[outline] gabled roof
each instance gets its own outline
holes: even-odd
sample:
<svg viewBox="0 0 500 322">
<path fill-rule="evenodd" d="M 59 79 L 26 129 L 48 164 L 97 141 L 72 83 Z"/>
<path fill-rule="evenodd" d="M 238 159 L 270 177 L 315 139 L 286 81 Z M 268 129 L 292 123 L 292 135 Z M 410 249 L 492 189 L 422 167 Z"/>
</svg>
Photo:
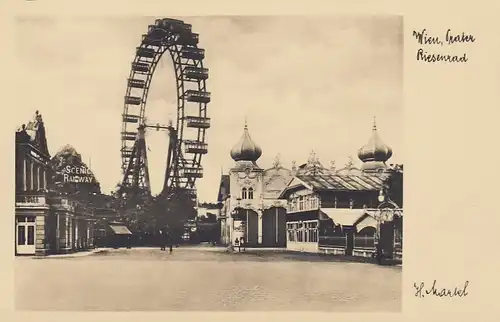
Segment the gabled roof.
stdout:
<svg viewBox="0 0 500 322">
<path fill-rule="evenodd" d="M 293 179 L 281 193 L 279 197 L 281 199 L 286 198 L 288 193 L 301 187 L 315 191 L 378 191 L 384 186 L 384 178 L 379 174 L 372 174 L 364 173 L 362 174 L 334 174 L 298 175 Z"/>
</svg>

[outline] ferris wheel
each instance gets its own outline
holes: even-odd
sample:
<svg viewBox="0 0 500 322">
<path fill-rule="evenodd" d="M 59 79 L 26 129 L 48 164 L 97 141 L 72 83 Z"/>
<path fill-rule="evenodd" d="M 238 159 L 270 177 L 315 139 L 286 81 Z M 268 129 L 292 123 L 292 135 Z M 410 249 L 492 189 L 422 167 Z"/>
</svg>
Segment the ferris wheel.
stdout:
<svg viewBox="0 0 500 322">
<path fill-rule="evenodd" d="M 206 140 L 206 131 L 210 126 L 210 120 L 207 116 L 207 105 L 210 101 L 210 94 L 205 87 L 208 76 L 208 69 L 203 66 L 206 50 L 198 48 L 199 34 L 191 32 L 192 26 L 180 20 L 166 18 L 158 19 L 150 26 L 136 50 L 127 84 L 122 117 L 121 146 L 121 153 L 123 177 L 121 185 L 121 191 L 151 194 L 145 134 L 149 129 L 168 131 L 169 142 L 163 187 L 160 195 L 168 196 L 183 188 L 192 195 L 196 195 L 195 180 L 203 177 L 202 158 L 208 151 Z M 173 64 L 176 84 L 176 93 L 171 93 L 177 97 L 176 120 L 171 120 L 166 124 L 157 123 L 149 124 L 146 115 L 147 97 L 156 67 L 167 51 Z"/>
</svg>

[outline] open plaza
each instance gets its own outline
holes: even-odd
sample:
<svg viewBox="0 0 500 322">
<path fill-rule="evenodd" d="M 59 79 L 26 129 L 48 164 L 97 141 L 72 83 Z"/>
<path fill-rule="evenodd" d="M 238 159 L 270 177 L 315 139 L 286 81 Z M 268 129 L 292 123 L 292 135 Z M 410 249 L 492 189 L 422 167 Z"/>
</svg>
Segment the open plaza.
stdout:
<svg viewBox="0 0 500 322">
<path fill-rule="evenodd" d="M 15 262 L 16 310 L 64 310 L 68 311 L 85 310 L 110 311 L 146 310 L 171 311 L 181 310 L 198 311 L 237 311 L 246 310 L 269 311 L 344 311 L 348 312 L 401 311 L 401 295 L 402 269 L 396 266 L 384 266 L 335 260 L 330 256 L 322 256 L 290 253 L 274 250 L 248 250 L 243 253 L 234 254 L 217 247 L 181 247 L 174 249 L 172 255 L 157 248 L 104 249 L 85 256 L 56 255 L 37 259 L 18 257 Z"/>
</svg>

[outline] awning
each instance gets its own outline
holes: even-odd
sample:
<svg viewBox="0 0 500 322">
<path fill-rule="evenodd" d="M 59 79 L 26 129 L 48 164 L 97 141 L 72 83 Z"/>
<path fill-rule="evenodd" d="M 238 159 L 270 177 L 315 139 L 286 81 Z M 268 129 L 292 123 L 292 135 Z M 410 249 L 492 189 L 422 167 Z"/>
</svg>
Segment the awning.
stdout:
<svg viewBox="0 0 500 322">
<path fill-rule="evenodd" d="M 115 234 L 120 235 L 131 235 L 132 233 L 126 226 L 120 225 L 110 225 L 110 227 L 113 231 Z"/>
<path fill-rule="evenodd" d="M 326 219 L 331 218 L 336 225 L 347 226 L 353 226 L 356 221 L 362 217 L 365 213 L 364 209 L 354 209 L 332 208 L 320 208 L 321 213 L 320 216 L 321 219 Z"/>
<path fill-rule="evenodd" d="M 377 227 L 377 221 L 373 216 L 368 213 L 366 213 L 366 216 L 359 221 L 356 226 L 358 232 L 367 227 L 372 227 L 376 229 Z"/>
</svg>

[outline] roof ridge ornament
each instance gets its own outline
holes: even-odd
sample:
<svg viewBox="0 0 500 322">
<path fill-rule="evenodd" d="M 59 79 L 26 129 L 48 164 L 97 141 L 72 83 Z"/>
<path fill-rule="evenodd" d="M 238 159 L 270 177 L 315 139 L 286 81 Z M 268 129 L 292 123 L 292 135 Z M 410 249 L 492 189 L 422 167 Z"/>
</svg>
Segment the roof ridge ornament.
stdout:
<svg viewBox="0 0 500 322">
<path fill-rule="evenodd" d="M 335 160 L 331 160 L 330 163 L 330 170 L 333 172 L 337 171 L 336 170 L 336 162 Z"/>
<path fill-rule="evenodd" d="M 350 170 L 353 169 L 354 165 L 353 157 L 352 156 L 348 156 L 348 160 L 346 164 L 346 168 Z"/>
<path fill-rule="evenodd" d="M 281 157 L 280 153 L 278 153 L 273 163 L 273 167 L 276 168 L 280 168 L 282 165 L 280 161 L 280 155 Z"/>
</svg>

